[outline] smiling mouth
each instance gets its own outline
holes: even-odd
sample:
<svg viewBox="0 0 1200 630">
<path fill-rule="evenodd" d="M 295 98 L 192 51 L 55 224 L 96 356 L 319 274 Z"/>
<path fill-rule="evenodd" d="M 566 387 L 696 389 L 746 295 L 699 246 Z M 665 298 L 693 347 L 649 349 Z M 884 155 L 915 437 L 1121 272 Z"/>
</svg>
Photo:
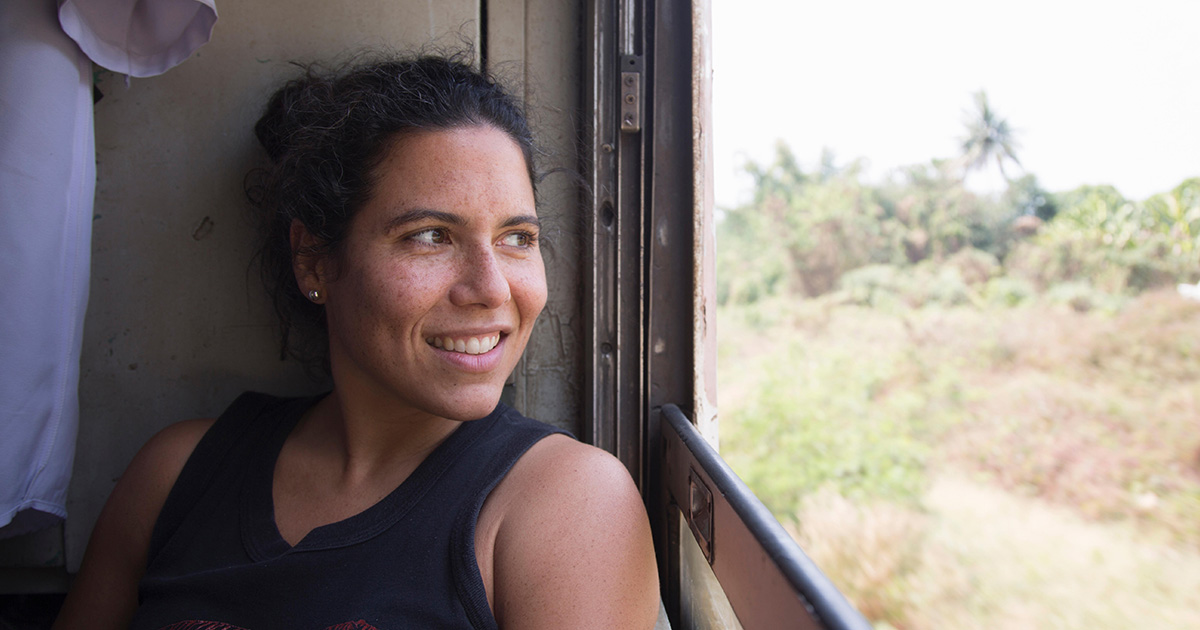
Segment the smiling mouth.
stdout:
<svg viewBox="0 0 1200 630">
<path fill-rule="evenodd" d="M 499 332 L 489 336 L 457 338 L 447 337 L 431 337 L 426 339 L 427 343 L 436 348 L 448 351 L 474 355 L 483 354 L 491 350 L 498 344 L 501 336 Z"/>
</svg>

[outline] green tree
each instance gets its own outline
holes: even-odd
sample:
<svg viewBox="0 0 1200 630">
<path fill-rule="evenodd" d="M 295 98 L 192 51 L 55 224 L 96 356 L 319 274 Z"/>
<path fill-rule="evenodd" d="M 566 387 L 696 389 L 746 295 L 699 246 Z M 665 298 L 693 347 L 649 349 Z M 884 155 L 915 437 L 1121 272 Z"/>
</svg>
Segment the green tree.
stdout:
<svg viewBox="0 0 1200 630">
<path fill-rule="evenodd" d="M 1200 176 L 1185 180 L 1169 192 L 1153 196 L 1144 203 L 1159 231 L 1168 239 L 1173 254 L 1187 256 L 1200 250 Z"/>
<path fill-rule="evenodd" d="M 902 225 L 901 234 L 904 256 L 908 263 L 916 263 L 927 259 L 942 260 L 968 245 L 989 251 L 999 257 L 1004 255 L 998 236 L 1005 232 L 1012 217 L 1004 213 L 1002 207 L 989 197 L 980 197 L 965 188 L 952 160 L 934 160 L 928 163 L 908 166 L 898 170 L 879 190 L 885 205 Z"/>
<path fill-rule="evenodd" d="M 1029 174 L 1010 182 L 1009 187 L 1003 197 L 1004 203 L 1010 207 L 1016 216 L 1035 216 L 1044 221 L 1048 221 L 1054 218 L 1058 211 L 1058 207 L 1054 195 L 1042 188 L 1035 175 Z"/>
<path fill-rule="evenodd" d="M 790 149 L 782 142 L 777 144 L 775 159 L 768 165 L 751 162 L 745 167 L 756 183 L 753 202 L 725 210 L 717 227 L 718 259 L 722 271 L 718 276 L 718 298 L 722 303 L 755 301 L 765 296 L 786 293 L 814 297 L 834 289 L 842 273 L 867 264 L 890 261 L 899 239 L 892 233 L 897 222 L 888 220 L 874 188 L 861 182 L 862 164 L 856 161 L 839 167 L 831 150 L 823 151 L 818 168 L 805 173 Z"/>
<path fill-rule="evenodd" d="M 1014 131 L 1006 120 L 1000 117 L 990 105 L 985 91 L 981 90 L 974 95 L 976 109 L 966 118 L 967 135 L 961 139 L 962 157 L 965 170 L 984 168 L 990 160 L 994 160 L 1005 180 L 1010 180 L 1003 164 L 1008 161 L 1021 166 L 1016 154 L 1018 146 Z"/>
<path fill-rule="evenodd" d="M 1045 287 L 1060 283 L 1083 283 L 1112 295 L 1135 295 L 1145 290 L 1182 281 L 1191 282 L 1200 271 L 1195 251 L 1200 250 L 1200 179 L 1194 178 L 1182 183 L 1173 190 L 1141 202 L 1125 199 L 1116 188 L 1108 185 L 1085 186 L 1053 196 L 1059 209 L 1053 220 L 1047 222 L 1032 241 L 1022 244 L 1019 252 L 1004 261 L 1009 272 L 1026 277 Z"/>
</svg>

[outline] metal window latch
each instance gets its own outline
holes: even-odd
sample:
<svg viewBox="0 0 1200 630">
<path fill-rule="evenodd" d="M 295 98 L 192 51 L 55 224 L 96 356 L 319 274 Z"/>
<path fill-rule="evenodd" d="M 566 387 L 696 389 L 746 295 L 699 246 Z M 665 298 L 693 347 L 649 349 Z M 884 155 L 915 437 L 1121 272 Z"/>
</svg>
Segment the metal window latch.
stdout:
<svg viewBox="0 0 1200 630">
<path fill-rule="evenodd" d="M 641 78 L 642 62 L 640 57 L 634 56 L 623 56 L 619 64 L 620 84 L 619 88 L 620 102 L 620 128 L 623 133 L 633 133 L 641 130 Z"/>
<path fill-rule="evenodd" d="M 705 557 L 711 566 L 713 560 L 714 543 L 713 536 L 713 498 L 712 493 L 703 479 L 694 469 L 689 469 L 689 503 L 687 515 L 687 521 Z"/>
</svg>

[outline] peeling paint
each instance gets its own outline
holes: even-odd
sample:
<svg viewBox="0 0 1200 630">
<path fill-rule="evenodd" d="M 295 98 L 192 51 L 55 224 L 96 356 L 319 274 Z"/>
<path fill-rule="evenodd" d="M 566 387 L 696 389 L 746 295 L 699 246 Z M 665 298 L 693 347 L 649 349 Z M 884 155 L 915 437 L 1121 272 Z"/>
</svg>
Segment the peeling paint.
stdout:
<svg viewBox="0 0 1200 630">
<path fill-rule="evenodd" d="M 714 448 L 719 450 L 719 430 L 717 406 L 716 364 L 717 360 L 715 241 L 713 218 L 713 190 L 711 85 L 712 77 L 711 48 L 711 13 L 710 0 L 695 0 L 692 4 L 692 49 L 693 55 L 692 74 L 693 181 L 694 208 L 693 213 L 693 278 L 695 290 L 693 306 L 693 344 L 694 352 L 693 393 L 694 420 L 699 431 Z"/>
</svg>

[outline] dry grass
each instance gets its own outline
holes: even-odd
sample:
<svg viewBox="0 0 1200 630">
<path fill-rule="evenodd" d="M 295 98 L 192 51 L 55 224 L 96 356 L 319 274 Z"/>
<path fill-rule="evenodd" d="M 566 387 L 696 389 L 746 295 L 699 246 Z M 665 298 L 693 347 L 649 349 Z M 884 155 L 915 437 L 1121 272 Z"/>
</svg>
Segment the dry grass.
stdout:
<svg viewBox="0 0 1200 630">
<path fill-rule="evenodd" d="M 1166 291 L 1142 296 L 1115 318 L 1050 310 L 1013 313 L 994 339 L 981 344 L 985 360 L 964 376 L 978 394 L 967 406 L 967 420 L 943 442 L 947 462 L 982 471 L 1006 488 L 1070 506 L 1089 518 L 1130 520 L 1194 545 L 1200 545 L 1200 390 L 1200 336 L 1200 307 Z"/>
<path fill-rule="evenodd" d="M 785 526 L 810 557 L 870 621 L 902 629 L 928 627 L 928 612 L 952 610 L 955 601 L 967 594 L 969 585 L 966 574 L 945 549 L 928 542 L 933 523 L 930 517 L 908 506 L 884 501 L 853 502 L 828 489 L 806 499 L 793 524 L 790 520 Z"/>
<path fill-rule="evenodd" d="M 929 455 L 919 471 L 880 467 L 880 471 L 927 476 L 919 497 L 870 497 L 869 489 L 890 486 L 865 480 L 852 501 L 826 491 L 805 498 L 797 511 L 782 516 L 813 558 L 879 628 L 1200 628 L 1200 306 L 1166 291 L 1144 294 L 1114 315 L 1041 305 L 1008 309 L 926 308 L 887 313 L 825 299 L 723 310 L 720 372 L 724 444 L 763 442 L 738 432 L 762 427 L 738 417 L 737 409 L 779 396 L 781 410 L 806 405 L 835 432 L 876 426 L 882 419 L 896 418 L 904 435 L 925 442 Z M 762 390 L 781 365 L 793 365 L 787 392 Z M 779 470 L 774 476 L 813 479 L 811 466 L 802 471 Z"/>
<path fill-rule="evenodd" d="M 971 589 L 951 614 L 955 623 L 932 623 L 924 627 L 987 628 L 1061 628 L 1065 629 L 1128 628 L 1183 629 L 1200 627 L 1200 552 L 1145 539 L 1125 523 L 1097 523 L 1080 517 L 1074 510 L 1037 499 L 1016 496 L 989 485 L 947 476 L 938 479 L 925 500 L 937 527 L 930 534 L 931 544 L 953 549 L 959 563 L 970 572 Z M 970 611 L 968 624 L 959 610 Z"/>
<path fill-rule="evenodd" d="M 1100 628 L 1186 629 L 1200 627 L 1200 552 L 1142 539 L 1126 524 L 1088 522 L 1070 509 L 1033 498 L 1015 496 L 993 486 L 953 476 L 943 476 L 932 485 L 920 509 L 884 501 L 854 502 L 825 490 L 809 498 L 788 529 L 815 562 L 877 628 L 917 629 L 1011 629 L 1043 628 L 1093 630 Z"/>
</svg>

